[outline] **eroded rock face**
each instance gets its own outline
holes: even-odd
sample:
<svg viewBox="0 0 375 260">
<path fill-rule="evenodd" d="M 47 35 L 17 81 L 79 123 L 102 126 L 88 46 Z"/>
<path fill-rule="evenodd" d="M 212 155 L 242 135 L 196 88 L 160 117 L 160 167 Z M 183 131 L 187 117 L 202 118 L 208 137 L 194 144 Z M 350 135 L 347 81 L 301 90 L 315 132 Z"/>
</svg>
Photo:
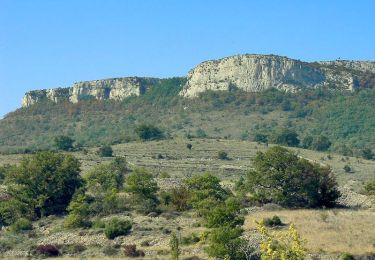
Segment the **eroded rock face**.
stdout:
<svg viewBox="0 0 375 260">
<path fill-rule="evenodd" d="M 71 87 L 31 91 L 26 93 L 22 101 L 22 106 L 27 107 L 41 101 L 51 101 L 55 103 L 68 100 L 73 103 L 76 103 L 82 100 L 94 99 L 99 100 L 105 100 L 109 99 L 116 100 L 122 100 L 125 98 L 133 95 L 138 96 L 144 93 L 149 88 L 158 83 L 160 79 L 154 78 L 126 77 L 128 78 L 117 78 L 100 80 L 77 82 Z"/>
<path fill-rule="evenodd" d="M 204 62 L 199 65 L 189 72 L 186 84 L 179 95 L 186 97 L 196 97 L 200 93 L 209 90 L 230 90 L 231 87 L 236 87 L 242 90 L 250 92 L 256 92 L 271 88 L 275 88 L 290 91 L 295 91 L 299 89 L 306 88 L 327 87 L 345 90 L 352 90 L 356 87 L 354 83 L 356 78 L 366 72 L 375 73 L 375 62 L 359 61 L 339 61 L 309 63 L 284 57 L 272 55 L 239 55 L 221 59 Z"/>
<path fill-rule="evenodd" d="M 179 95 L 186 97 L 196 97 L 198 94 L 207 90 L 227 90 L 234 86 L 245 91 L 261 91 L 272 87 L 292 91 L 301 87 L 311 87 L 323 82 L 326 76 L 318 69 L 312 66 L 307 63 L 283 57 L 271 55 L 239 55 L 217 60 L 204 62 L 200 64 L 188 73 L 188 80 L 184 88 Z"/>
</svg>

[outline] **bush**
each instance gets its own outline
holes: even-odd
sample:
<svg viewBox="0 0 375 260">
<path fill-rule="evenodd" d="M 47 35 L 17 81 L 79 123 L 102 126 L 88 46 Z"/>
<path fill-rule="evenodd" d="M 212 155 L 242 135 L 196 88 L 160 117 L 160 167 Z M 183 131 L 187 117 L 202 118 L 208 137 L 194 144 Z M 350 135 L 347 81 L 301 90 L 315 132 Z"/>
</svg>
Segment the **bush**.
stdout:
<svg viewBox="0 0 375 260">
<path fill-rule="evenodd" d="M 340 196 L 336 180 L 330 168 L 320 166 L 319 164 L 313 163 L 301 158 L 293 152 L 281 147 L 276 146 L 271 148 L 266 153 L 258 152 L 254 160 L 254 164 L 255 170 L 250 171 L 247 176 L 247 180 L 245 184 L 246 190 L 252 193 L 255 199 L 263 203 L 274 203 L 289 207 L 333 207 L 337 198 Z"/>
<path fill-rule="evenodd" d="M 69 151 L 73 149 L 73 145 L 74 141 L 73 139 L 67 136 L 58 136 L 54 138 L 55 144 L 55 145 L 57 148 L 57 149 L 65 151 Z"/>
<path fill-rule="evenodd" d="M 268 141 L 268 136 L 264 134 L 258 133 L 257 132 L 254 136 L 253 141 L 260 143 L 267 143 Z"/>
<path fill-rule="evenodd" d="M 283 224 L 280 218 L 276 215 L 271 218 L 264 218 L 262 221 L 263 224 L 267 227 L 269 227 L 282 226 Z"/>
<path fill-rule="evenodd" d="M 171 178 L 170 174 L 167 172 L 164 171 L 159 174 L 159 178 L 164 178 L 162 179 L 167 178 Z"/>
<path fill-rule="evenodd" d="M 189 143 L 187 144 L 186 145 L 187 149 L 191 150 L 192 149 L 192 145 L 193 144 Z"/>
<path fill-rule="evenodd" d="M 349 165 L 346 164 L 343 168 L 345 172 L 349 173 L 353 172 L 353 168 Z"/>
<path fill-rule="evenodd" d="M 124 252 L 125 256 L 130 257 L 144 257 L 145 255 L 145 254 L 142 250 L 138 250 L 136 249 L 136 245 L 132 244 L 133 245 L 125 245 L 124 248 Z"/>
<path fill-rule="evenodd" d="M 116 246 L 111 245 L 107 245 L 105 246 L 104 246 L 102 251 L 105 256 L 114 256 L 118 254 L 119 250 L 119 248 L 115 245 Z"/>
<path fill-rule="evenodd" d="M 218 205 L 214 208 L 209 211 L 208 212 L 205 217 L 206 222 L 206 226 L 210 228 L 216 228 L 224 226 L 232 227 L 236 227 L 238 225 L 242 225 L 244 222 L 244 218 L 239 215 L 241 207 L 239 201 L 232 197 L 229 197 L 225 202 Z"/>
<path fill-rule="evenodd" d="M 174 232 L 171 236 L 169 243 L 170 247 L 171 255 L 171 259 L 174 260 L 178 260 L 180 254 L 179 241 L 176 234 Z"/>
<path fill-rule="evenodd" d="M 190 198 L 190 193 L 186 186 L 180 185 L 182 186 L 177 187 L 172 189 L 170 195 L 171 193 L 171 202 L 174 208 L 178 211 L 183 211 L 188 209 L 189 207 L 188 202 Z"/>
<path fill-rule="evenodd" d="M 361 150 L 361 154 L 362 158 L 367 159 L 365 160 L 370 160 L 374 159 L 375 154 L 374 154 L 372 150 L 368 148 L 364 148 L 366 149 Z"/>
<path fill-rule="evenodd" d="M 216 228 L 211 231 L 208 237 L 208 242 L 209 246 L 206 250 L 209 256 L 214 257 L 221 259 L 246 259 L 244 255 L 241 251 L 240 248 L 243 243 L 243 241 L 240 237 L 243 231 L 239 227 L 234 228 L 225 226 L 224 227 Z"/>
<path fill-rule="evenodd" d="M 219 151 L 218 154 L 218 159 L 223 160 L 228 160 L 229 158 L 227 152 L 223 151 Z"/>
<path fill-rule="evenodd" d="M 127 235 L 130 231 L 132 227 L 132 223 L 131 222 L 127 220 L 123 220 L 115 218 L 105 224 L 105 228 L 104 232 L 106 237 L 110 239 L 114 239 L 116 237 L 124 235 Z"/>
<path fill-rule="evenodd" d="M 158 127 L 151 125 L 147 125 L 143 124 L 145 125 L 141 125 L 136 128 L 135 131 L 139 138 L 144 141 L 159 140 L 164 138 L 164 134 Z"/>
<path fill-rule="evenodd" d="M 39 254 L 50 257 L 58 256 L 60 253 L 58 247 L 54 245 L 48 244 L 44 245 L 41 245 L 37 246 L 36 251 Z"/>
<path fill-rule="evenodd" d="M 24 231 L 32 230 L 32 224 L 30 220 L 24 218 L 20 218 L 14 223 L 10 226 L 10 230 L 15 233 L 18 233 Z"/>
<path fill-rule="evenodd" d="M 353 260 L 355 259 L 353 255 L 349 253 L 342 253 L 340 256 L 340 260 Z"/>
<path fill-rule="evenodd" d="M 364 188 L 367 195 L 375 195 L 375 179 L 371 179 L 373 180 L 370 180 L 366 183 Z"/>
<path fill-rule="evenodd" d="M 111 146 L 110 146 L 104 145 L 106 146 L 101 146 L 98 151 L 98 155 L 102 157 L 112 157 L 113 155 L 113 150 Z"/>
<path fill-rule="evenodd" d="M 318 151 L 324 151 L 328 150 L 331 145 L 331 141 L 325 136 L 319 136 L 315 138 L 311 144 L 311 148 Z"/>
<path fill-rule="evenodd" d="M 273 140 L 276 144 L 289 146 L 294 147 L 299 145 L 300 141 L 299 141 L 297 133 L 293 130 L 287 129 L 283 129 L 274 133 Z"/>
</svg>

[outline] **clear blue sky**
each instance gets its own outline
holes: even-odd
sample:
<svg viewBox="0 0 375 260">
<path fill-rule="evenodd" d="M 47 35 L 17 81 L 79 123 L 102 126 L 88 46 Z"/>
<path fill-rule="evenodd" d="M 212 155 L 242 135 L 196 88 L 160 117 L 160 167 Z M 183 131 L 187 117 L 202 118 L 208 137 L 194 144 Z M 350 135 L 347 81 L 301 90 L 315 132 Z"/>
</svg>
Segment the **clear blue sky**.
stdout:
<svg viewBox="0 0 375 260">
<path fill-rule="evenodd" d="M 307 61 L 341 59 L 375 60 L 375 1 L 316 0 L 312 1 L 290 0 L 259 1 L 241 0 L 107 0 L 0 0 L 0 116 L 19 107 L 23 93 L 30 90 L 71 85 L 76 81 L 125 76 L 145 76 L 168 77 L 185 75 L 189 70 L 202 61 L 242 53 L 278 54 Z"/>
</svg>

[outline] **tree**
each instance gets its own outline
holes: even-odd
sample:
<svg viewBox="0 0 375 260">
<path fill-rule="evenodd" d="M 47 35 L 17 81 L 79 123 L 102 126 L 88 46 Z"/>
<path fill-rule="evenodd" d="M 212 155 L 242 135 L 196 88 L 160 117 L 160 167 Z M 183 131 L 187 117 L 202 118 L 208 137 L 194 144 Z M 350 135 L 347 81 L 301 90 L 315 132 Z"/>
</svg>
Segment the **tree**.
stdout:
<svg viewBox="0 0 375 260">
<path fill-rule="evenodd" d="M 80 176 L 80 162 L 72 156 L 51 152 L 41 152 L 28 157 L 23 158 L 19 166 L 12 168 L 7 175 L 6 180 L 11 196 L 20 201 L 27 204 L 34 212 L 37 217 L 53 214 L 58 214 L 64 212 L 76 190 L 83 185 L 83 180 Z"/>
<path fill-rule="evenodd" d="M 220 204 L 207 213 L 205 217 L 206 221 L 206 226 L 210 228 L 218 228 L 223 226 L 234 227 L 241 225 L 245 222 L 243 216 L 240 216 L 240 209 L 241 209 L 239 201 L 232 197 L 229 197 L 225 202 Z"/>
<path fill-rule="evenodd" d="M 371 149 L 367 148 L 366 148 L 362 150 L 361 149 L 361 154 L 362 158 L 363 158 L 367 160 L 371 160 L 373 159 L 375 155 L 373 151 Z"/>
<path fill-rule="evenodd" d="M 88 219 L 88 217 L 90 213 L 90 202 L 92 202 L 92 200 L 89 196 L 85 194 L 85 190 L 83 189 L 79 189 L 74 195 L 68 207 L 69 214 L 64 223 L 65 227 L 70 228 L 90 227 L 91 223 Z"/>
<path fill-rule="evenodd" d="M 144 168 L 137 168 L 126 178 L 125 185 L 126 183 L 125 190 L 131 194 L 135 203 L 134 204 L 138 211 L 145 213 L 148 213 L 154 211 L 159 203 L 156 194 L 159 189 L 155 180 L 151 173 L 147 172 Z"/>
<path fill-rule="evenodd" d="M 213 229 L 210 233 L 208 239 L 209 246 L 206 250 L 209 256 L 214 257 L 218 257 L 221 259 L 245 259 L 245 255 L 241 249 L 241 244 L 242 246 L 244 242 L 240 237 L 243 231 L 241 228 L 237 227 L 233 228 L 234 227 L 225 226 Z"/>
<path fill-rule="evenodd" d="M 331 207 L 335 205 L 335 201 L 340 195 L 335 177 L 334 177 L 330 168 L 321 166 L 298 157 L 295 153 L 279 146 L 271 147 L 266 153 L 258 152 L 254 160 L 254 169 L 248 173 L 245 185 L 246 189 L 252 193 L 255 199 L 261 202 L 271 202 L 280 204 L 289 207 Z"/>
<path fill-rule="evenodd" d="M 174 208 L 178 211 L 183 211 L 188 209 L 189 207 L 188 202 L 190 198 L 191 194 L 189 190 L 183 185 L 181 185 L 181 186 L 173 188 L 171 191 L 170 196 L 171 194 L 171 202 Z"/>
<path fill-rule="evenodd" d="M 125 176 L 129 171 L 126 161 L 122 158 L 118 157 L 113 161 L 109 163 L 104 163 L 96 166 L 88 172 L 85 176 L 85 181 L 86 179 L 88 189 L 94 194 L 104 193 L 113 189 L 120 190 L 123 188 L 124 180 Z"/>
<path fill-rule="evenodd" d="M 157 127 L 156 126 L 143 124 L 143 125 L 138 126 L 135 130 L 136 134 L 138 135 L 140 139 L 146 141 L 155 140 L 159 140 L 164 138 L 164 133 Z"/>
<path fill-rule="evenodd" d="M 55 145 L 57 148 L 57 149 L 65 151 L 69 151 L 73 149 L 73 145 L 74 141 L 73 139 L 67 136 L 58 136 L 54 138 L 55 144 Z"/>
<path fill-rule="evenodd" d="M 290 146 L 294 147 L 299 145 L 299 143 L 298 134 L 293 130 L 287 129 L 283 129 L 276 132 L 273 137 L 273 140 L 276 144 Z"/>
<path fill-rule="evenodd" d="M 113 155 L 113 150 L 111 146 L 105 145 L 103 146 L 101 146 L 98 151 L 99 156 L 104 157 L 112 157 Z"/>
<path fill-rule="evenodd" d="M 267 143 L 268 141 L 268 136 L 264 134 L 260 133 L 256 133 L 254 136 L 253 140 L 256 142 L 261 143 Z"/>
<path fill-rule="evenodd" d="M 311 148 L 318 151 L 324 151 L 328 150 L 331 145 L 331 141 L 325 136 L 319 136 L 315 138 L 311 144 Z"/>
<path fill-rule="evenodd" d="M 179 243 L 179 241 L 176 234 L 174 233 L 172 233 L 171 238 L 169 244 L 170 245 L 171 257 L 172 260 L 178 260 L 180 252 Z"/>
<path fill-rule="evenodd" d="M 226 200 L 230 193 L 230 192 L 222 188 L 220 184 L 220 179 L 208 173 L 202 175 L 197 175 L 190 178 L 186 180 L 186 184 L 191 194 L 189 201 L 193 208 L 197 210 L 200 215 L 205 215 L 211 209 L 217 205 L 217 204 Z"/>
</svg>

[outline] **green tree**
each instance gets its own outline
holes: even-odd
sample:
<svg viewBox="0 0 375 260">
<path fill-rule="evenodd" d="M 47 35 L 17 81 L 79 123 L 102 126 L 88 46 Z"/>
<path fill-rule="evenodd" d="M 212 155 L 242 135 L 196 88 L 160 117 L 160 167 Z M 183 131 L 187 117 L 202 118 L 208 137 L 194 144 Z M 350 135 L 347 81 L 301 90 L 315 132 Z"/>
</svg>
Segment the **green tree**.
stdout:
<svg viewBox="0 0 375 260">
<path fill-rule="evenodd" d="M 151 212 L 156 210 L 156 208 L 159 203 L 156 194 L 159 189 L 155 180 L 151 173 L 147 172 L 144 168 L 137 168 L 126 178 L 125 185 L 126 183 L 125 190 L 132 195 L 135 207 L 139 211 L 145 213 Z"/>
<path fill-rule="evenodd" d="M 232 197 L 229 197 L 225 202 L 220 204 L 207 213 L 205 217 L 206 221 L 206 226 L 210 228 L 216 228 L 224 226 L 235 227 L 244 223 L 244 217 L 240 215 L 240 209 L 241 209 L 239 201 Z"/>
<path fill-rule="evenodd" d="M 171 257 L 172 260 L 177 260 L 179 259 L 180 251 L 179 245 L 179 241 L 177 237 L 176 233 L 172 233 L 171 238 L 169 243 L 170 247 Z"/>
<path fill-rule="evenodd" d="M 119 236 L 128 235 L 132 227 L 132 223 L 128 220 L 119 219 L 117 218 L 113 218 L 105 224 L 105 228 L 104 232 L 106 237 L 110 239 L 113 239 Z"/>
<path fill-rule="evenodd" d="M 64 223 L 65 227 L 70 228 L 90 227 L 92 223 L 88 220 L 90 212 L 90 203 L 94 200 L 85 194 L 85 190 L 83 189 L 79 189 L 74 195 L 68 207 L 68 210 L 69 214 Z"/>
<path fill-rule="evenodd" d="M 335 205 L 335 201 L 340 195 L 336 181 L 330 168 L 321 166 L 298 157 L 296 154 L 284 148 L 276 146 L 271 148 L 266 152 L 258 152 L 254 160 L 254 167 L 256 168 L 248 173 L 246 184 L 247 190 L 251 192 L 255 198 L 262 202 L 272 202 L 291 207 L 331 207 Z"/>
<path fill-rule="evenodd" d="M 244 253 L 239 249 L 244 242 L 240 237 L 243 231 L 241 228 L 237 227 L 233 228 L 234 227 L 224 226 L 222 227 L 213 229 L 210 233 L 208 237 L 208 242 L 209 246 L 206 250 L 209 256 L 213 257 L 217 257 L 221 259 L 246 259 Z"/>
<path fill-rule="evenodd" d="M 113 151 L 112 147 L 108 145 L 103 145 L 105 146 L 101 146 L 98 151 L 99 156 L 104 157 L 112 157 L 113 155 Z"/>
<path fill-rule="evenodd" d="M 19 166 L 13 168 L 7 175 L 6 180 L 11 196 L 20 201 L 26 204 L 34 211 L 35 215 L 39 217 L 44 215 L 57 214 L 64 212 L 76 190 L 83 185 L 83 180 L 80 176 L 80 162 L 72 156 L 51 152 L 41 152 L 28 157 L 23 158 Z"/>
<path fill-rule="evenodd" d="M 85 179 L 87 183 L 88 190 L 94 194 L 104 193 L 113 189 L 120 191 L 123 187 L 125 176 L 129 171 L 126 161 L 122 158 L 118 157 L 115 160 L 109 163 L 104 163 L 99 165 L 95 167 L 91 170 L 85 175 Z"/>
<path fill-rule="evenodd" d="M 290 146 L 294 147 L 299 145 L 299 142 L 298 135 L 294 130 L 286 129 L 282 129 L 274 133 L 273 140 L 276 144 Z"/>
<path fill-rule="evenodd" d="M 222 188 L 220 184 L 220 179 L 213 175 L 208 173 L 202 175 L 197 175 L 190 178 L 186 180 L 186 184 L 191 194 L 189 201 L 193 208 L 197 210 L 200 215 L 205 215 L 209 210 L 217 205 L 217 204 L 226 200 L 230 193 L 230 192 Z"/>
<path fill-rule="evenodd" d="M 164 134 L 162 130 L 161 130 L 157 127 L 156 126 L 143 124 L 143 125 L 138 126 L 135 130 L 136 133 L 140 139 L 146 141 L 155 140 L 159 140 L 164 138 Z"/>
<path fill-rule="evenodd" d="M 331 145 L 331 142 L 328 137 L 324 136 L 319 136 L 315 138 L 314 139 L 311 145 L 311 148 L 318 151 L 324 151 L 328 150 Z"/>
<path fill-rule="evenodd" d="M 58 136 L 54 138 L 55 144 L 55 145 L 59 150 L 68 151 L 73 149 L 73 145 L 74 141 L 73 139 L 67 136 Z"/>
</svg>

